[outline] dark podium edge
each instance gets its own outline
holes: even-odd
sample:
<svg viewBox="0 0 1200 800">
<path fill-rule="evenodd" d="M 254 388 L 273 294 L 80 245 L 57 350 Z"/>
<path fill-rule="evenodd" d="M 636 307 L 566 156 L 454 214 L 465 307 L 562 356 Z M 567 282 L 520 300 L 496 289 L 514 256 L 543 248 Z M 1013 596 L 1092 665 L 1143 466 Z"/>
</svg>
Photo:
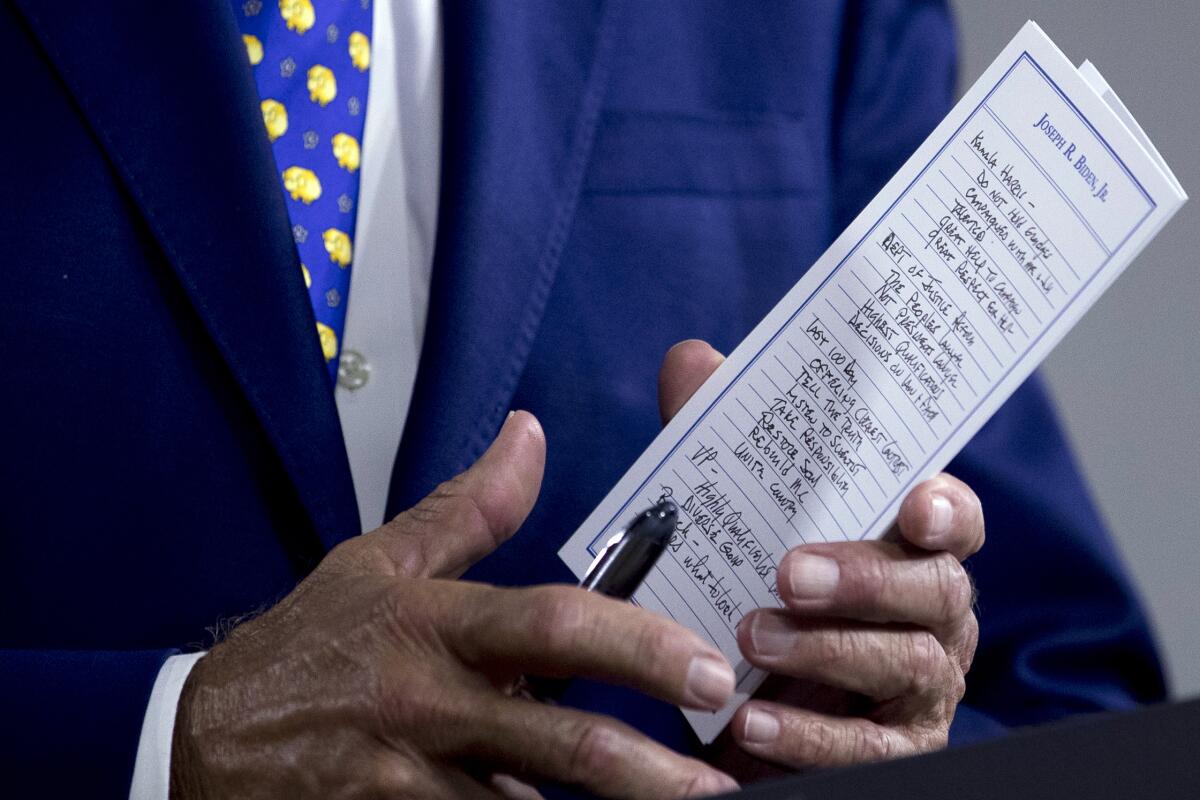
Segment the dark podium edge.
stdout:
<svg viewBox="0 0 1200 800">
<path fill-rule="evenodd" d="M 760 783 L 722 797 L 731 800 L 901 800 L 1010 800 L 1059 800 L 1079 797 L 1087 800 L 1200 799 L 1200 699 L 1179 703 L 1168 703 L 1127 712 L 1085 715 L 1049 725 L 1014 730 L 1010 734 L 986 742 L 947 749 L 931 754 L 851 768 L 824 771 Z"/>
</svg>

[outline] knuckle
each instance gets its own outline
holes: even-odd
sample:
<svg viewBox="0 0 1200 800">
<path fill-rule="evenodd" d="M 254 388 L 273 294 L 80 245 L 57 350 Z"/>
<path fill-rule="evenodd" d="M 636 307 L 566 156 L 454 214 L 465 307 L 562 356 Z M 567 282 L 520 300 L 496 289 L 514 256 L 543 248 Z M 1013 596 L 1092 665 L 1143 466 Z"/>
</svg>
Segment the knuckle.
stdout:
<svg viewBox="0 0 1200 800">
<path fill-rule="evenodd" d="M 687 798 L 705 796 L 716 793 L 709 789 L 709 782 L 703 774 L 697 773 L 683 773 L 675 776 L 669 781 L 670 787 L 666 795 L 670 797 Z"/>
<path fill-rule="evenodd" d="M 842 667 L 852 667 L 855 660 L 855 656 L 861 649 L 857 633 L 839 626 L 829 630 L 822 635 L 817 636 L 812 639 L 813 647 L 813 656 L 817 659 L 819 664 L 835 671 Z"/>
<path fill-rule="evenodd" d="M 850 751 L 855 761 L 871 761 L 886 760 L 894 757 L 899 754 L 898 743 L 888 730 L 882 727 L 873 725 L 859 725 L 851 728 L 851 744 Z"/>
<path fill-rule="evenodd" d="M 402 575 L 413 576 L 427 575 L 433 571 L 434 559 L 433 542 L 427 537 L 415 535 L 406 538 L 401 542 L 401 546 L 394 552 L 393 561 L 397 572 Z"/>
<path fill-rule="evenodd" d="M 547 586 L 530 590 L 526 608 L 529 616 L 529 628 L 534 646 L 546 651 L 557 652 L 573 649 L 583 639 L 587 625 L 587 618 L 581 604 L 583 593 L 569 586 Z"/>
<path fill-rule="evenodd" d="M 843 737 L 836 736 L 834 731 L 816 721 L 804 721 L 797 726 L 793 743 L 797 750 L 797 761 L 813 765 L 832 765 L 839 761 L 845 745 Z"/>
<path fill-rule="evenodd" d="M 418 533 L 435 526 L 439 528 L 453 527 L 458 532 L 468 532 L 476 530 L 488 530 L 487 518 L 475 497 L 467 489 L 460 475 L 439 484 L 430 494 L 395 519 L 392 524 L 397 526 L 405 533 Z"/>
<path fill-rule="evenodd" d="M 906 655 L 908 679 L 908 688 L 911 693 L 922 695 L 936 691 L 943 683 L 947 665 L 945 652 L 937 638 L 929 631 L 915 631 L 906 637 L 907 647 Z"/>
<path fill-rule="evenodd" d="M 577 780 L 581 780 L 610 775 L 617 765 L 620 738 L 617 731 L 600 719 L 587 718 L 578 723 L 571 736 L 572 742 L 566 765 L 568 775 Z"/>
<path fill-rule="evenodd" d="M 852 728 L 852 744 L 849 751 L 854 762 L 886 761 L 914 754 L 918 749 L 916 743 L 902 731 L 882 725 L 871 723 L 865 723 Z"/>
<path fill-rule="evenodd" d="M 969 575 L 958 559 L 946 551 L 932 556 L 930 562 L 935 590 L 939 599 L 939 613 L 942 619 L 953 620 L 971 613 L 973 588 Z"/>
<path fill-rule="evenodd" d="M 430 497 L 432 501 L 432 512 L 435 518 L 452 525 L 456 533 L 476 533 L 481 532 L 490 535 L 490 528 L 487 517 L 475 496 L 467 489 L 460 475 L 440 484 Z"/>
<path fill-rule="evenodd" d="M 475 710 L 457 689 L 446 684 L 438 674 L 408 671 L 402 684 L 394 678 L 376 677 L 373 681 L 373 687 L 363 699 L 369 703 L 368 710 L 375 714 L 375 734 L 394 747 L 403 742 L 412 742 L 414 735 L 419 737 L 423 748 L 435 750 L 443 749 L 454 736 L 455 731 L 469 730 L 480 723 Z"/>
<path fill-rule="evenodd" d="M 682 776 L 678 783 L 677 791 L 671 794 L 686 798 L 707 796 L 719 792 L 719 787 L 715 781 L 705 774 L 693 774 Z"/>
<path fill-rule="evenodd" d="M 687 772 L 679 781 L 679 789 L 678 796 L 683 797 L 705 797 L 726 792 L 730 788 L 717 774 L 700 764 L 696 764 L 696 770 Z"/>
<path fill-rule="evenodd" d="M 483 550 L 485 544 L 497 545 L 482 509 L 472 494 L 464 489 L 461 478 L 456 477 L 444 482 L 414 506 L 394 518 L 382 529 L 389 540 L 389 553 L 397 571 L 409 575 L 425 575 L 434 573 L 442 566 L 448 552 L 466 549 L 473 551 Z"/>
<path fill-rule="evenodd" d="M 785 746 L 790 751 L 785 758 L 795 766 L 836 766 L 891 758 L 903 752 L 902 744 L 891 729 L 865 720 L 847 720 L 825 721 L 817 718 L 797 721 Z"/>
<path fill-rule="evenodd" d="M 408 654 L 414 651 L 440 652 L 443 647 L 447 630 L 444 623 L 448 616 L 447 609 L 440 600 L 421 590 L 419 585 L 412 581 L 395 580 L 378 589 L 372 601 L 374 607 L 371 613 L 371 625 L 389 641 L 395 654 Z"/>
</svg>

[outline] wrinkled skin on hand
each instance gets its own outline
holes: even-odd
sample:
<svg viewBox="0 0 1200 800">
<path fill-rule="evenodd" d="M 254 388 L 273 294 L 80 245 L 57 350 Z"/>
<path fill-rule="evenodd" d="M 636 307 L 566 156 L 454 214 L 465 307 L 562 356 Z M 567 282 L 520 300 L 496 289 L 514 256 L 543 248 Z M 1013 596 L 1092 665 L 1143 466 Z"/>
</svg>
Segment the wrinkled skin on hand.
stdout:
<svg viewBox="0 0 1200 800">
<path fill-rule="evenodd" d="M 525 781 L 547 780 L 575 784 L 606 797 L 677 797 L 703 795 L 737 787 L 726 773 L 667 750 L 611 718 L 514 699 L 508 691 L 518 675 L 583 676 L 629 685 L 670 702 L 696 708 L 719 708 L 733 691 L 732 670 L 712 647 L 673 622 L 638 608 L 564 586 L 503 589 L 454 579 L 514 533 L 537 498 L 544 460 L 544 437 L 535 419 L 521 412 L 509 418 L 493 446 L 474 466 L 383 527 L 337 547 L 295 591 L 262 616 L 238 627 L 195 666 L 181 697 L 172 752 L 171 797 L 537 797 Z M 942 747 L 978 640 L 969 579 L 959 562 L 983 545 L 983 520 L 978 500 L 966 485 L 944 474 L 915 488 L 905 501 L 891 540 L 796 547 L 780 563 L 778 581 L 784 608 L 754 610 L 739 625 L 739 645 L 748 660 L 774 674 L 755 698 L 744 704 L 711 752 L 713 763 L 744 779 L 767 775 L 775 768 L 846 764 Z M 660 376 L 660 408 L 669 419 L 723 359 L 703 342 L 688 341 L 669 351 Z"/>
<path fill-rule="evenodd" d="M 984 522 L 979 500 L 967 485 L 944 473 L 916 486 L 902 502 L 896 525 L 886 540 L 805 545 L 789 551 L 780 562 L 777 578 L 783 609 L 758 609 L 746 615 L 738 628 L 738 645 L 748 661 L 772 674 L 757 695 L 738 710 L 725 734 L 711 750 L 712 761 L 743 781 L 780 773 L 778 769 L 844 765 L 924 752 L 944 746 L 977 644 L 978 626 L 973 610 L 973 586 L 960 562 L 984 545 Z M 664 420 L 671 418 L 724 358 L 704 342 L 686 341 L 669 351 L 660 379 L 660 407 Z"/>
<path fill-rule="evenodd" d="M 733 691 L 733 671 L 715 649 L 672 621 L 634 606 L 565 586 L 502 588 L 456 580 L 465 569 L 512 535 L 528 514 L 540 487 L 546 443 L 535 418 L 519 412 L 509 418 L 489 451 L 471 468 L 380 529 L 340 544 L 294 591 L 266 613 L 236 628 L 195 665 L 181 697 L 173 740 L 171 794 L 173 798 L 290 797 L 486 798 L 537 795 L 525 782 L 547 780 L 579 785 L 605 797 L 651 798 L 695 796 L 733 789 L 737 783 L 704 763 L 676 754 L 611 718 L 511 697 L 509 690 L 520 674 L 554 677 L 583 676 L 629 685 L 673 703 L 699 708 L 719 708 Z"/>
</svg>

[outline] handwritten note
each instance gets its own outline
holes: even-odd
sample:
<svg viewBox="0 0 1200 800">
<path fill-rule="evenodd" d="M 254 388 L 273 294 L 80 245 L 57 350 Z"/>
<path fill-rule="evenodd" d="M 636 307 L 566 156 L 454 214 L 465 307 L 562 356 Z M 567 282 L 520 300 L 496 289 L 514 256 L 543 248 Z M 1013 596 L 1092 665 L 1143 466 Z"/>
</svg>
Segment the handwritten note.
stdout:
<svg viewBox="0 0 1200 800">
<path fill-rule="evenodd" d="M 673 420 L 563 548 L 560 556 L 580 575 L 609 537 L 639 511 L 665 495 L 674 498 L 682 513 L 669 550 L 634 600 L 669 616 L 711 640 L 735 666 L 739 692 L 730 706 L 717 713 L 685 712 L 701 739 L 710 742 L 765 676 L 742 659 L 734 634 L 742 615 L 757 607 L 779 606 L 775 570 L 786 550 L 802 543 L 878 537 L 890 526 L 907 491 L 947 463 L 1186 199 L 1164 163 L 1150 155 L 1103 94 L 1111 92 L 1091 65 L 1081 76 L 1034 23 L 1029 22 L 911 159 Z"/>
</svg>

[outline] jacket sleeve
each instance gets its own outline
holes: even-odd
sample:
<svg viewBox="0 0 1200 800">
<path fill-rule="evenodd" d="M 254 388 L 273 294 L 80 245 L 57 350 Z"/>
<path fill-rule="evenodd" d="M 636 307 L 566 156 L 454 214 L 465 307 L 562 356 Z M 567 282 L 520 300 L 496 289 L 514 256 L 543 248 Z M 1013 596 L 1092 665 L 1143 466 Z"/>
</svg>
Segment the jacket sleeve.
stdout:
<svg viewBox="0 0 1200 800">
<path fill-rule="evenodd" d="M 4 784 L 11 797 L 57 797 L 83 794 L 98 798 L 127 798 L 145 710 L 156 677 L 164 661 L 175 651 L 54 651 L 0 650 L 0 760 L 4 765 Z"/>
<path fill-rule="evenodd" d="M 1147 622 L 1115 549 L 1086 490 L 1047 395 L 1036 375 L 1020 388 L 948 468 L 973 487 L 982 500 L 988 532 L 986 547 L 968 564 L 979 590 L 980 643 L 965 699 L 951 734 L 957 742 L 983 737 L 1006 726 L 1035 723 L 1078 712 L 1117 708 L 1163 698 L 1164 683 Z M 844 228 L 941 120 L 954 101 L 956 51 L 952 18 L 945 4 L 928 0 L 863 0 L 848 6 L 834 124 L 837 230 Z"/>
</svg>

